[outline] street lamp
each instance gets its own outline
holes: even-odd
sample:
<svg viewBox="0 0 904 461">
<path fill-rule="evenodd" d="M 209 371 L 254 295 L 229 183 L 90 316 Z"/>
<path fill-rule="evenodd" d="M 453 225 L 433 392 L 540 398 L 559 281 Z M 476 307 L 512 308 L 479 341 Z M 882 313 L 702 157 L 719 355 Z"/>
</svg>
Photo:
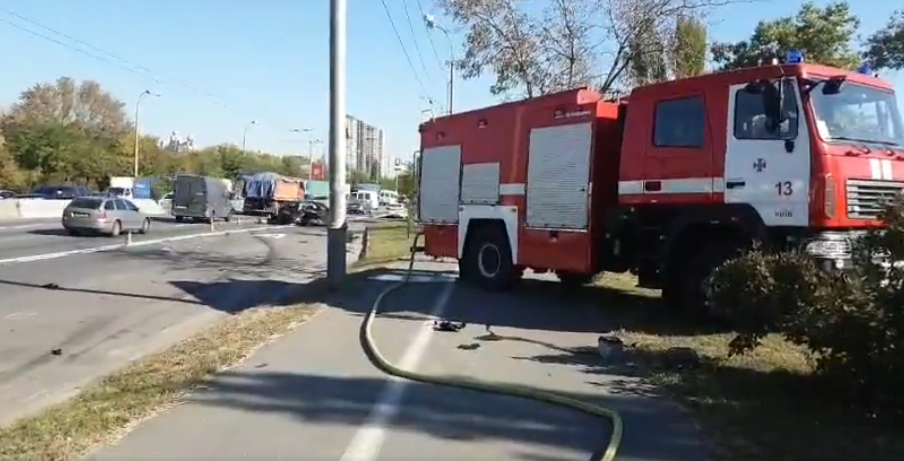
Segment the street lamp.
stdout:
<svg viewBox="0 0 904 461">
<path fill-rule="evenodd" d="M 248 130 L 253 126 L 257 125 L 257 124 L 256 120 L 252 120 L 245 126 L 243 130 L 242 143 L 242 152 L 243 154 L 247 154 L 246 149 L 246 143 Z"/>
<path fill-rule="evenodd" d="M 448 41 L 450 50 L 449 61 L 449 73 L 447 101 L 449 114 L 453 113 L 454 78 L 454 44 L 448 31 L 435 20 L 434 16 L 427 14 L 425 14 L 423 18 L 428 29 L 435 29 L 440 31 L 444 34 Z"/>
<path fill-rule="evenodd" d="M 324 143 L 321 139 L 317 138 L 308 138 L 308 145 L 309 147 L 308 152 L 309 166 L 308 177 L 308 181 L 312 180 L 312 176 L 314 155 L 314 146 Z M 300 129 L 293 129 L 289 132 L 300 133 L 305 133 L 309 134 L 313 132 L 313 129 L 307 128 Z"/>
<path fill-rule="evenodd" d="M 136 103 L 135 116 L 135 123 L 134 158 L 134 178 L 137 179 L 139 174 L 139 161 L 140 139 L 139 123 L 140 109 L 141 102 L 145 96 L 152 96 L 159 97 L 160 93 L 154 93 L 149 90 L 144 90 L 139 96 Z"/>
</svg>

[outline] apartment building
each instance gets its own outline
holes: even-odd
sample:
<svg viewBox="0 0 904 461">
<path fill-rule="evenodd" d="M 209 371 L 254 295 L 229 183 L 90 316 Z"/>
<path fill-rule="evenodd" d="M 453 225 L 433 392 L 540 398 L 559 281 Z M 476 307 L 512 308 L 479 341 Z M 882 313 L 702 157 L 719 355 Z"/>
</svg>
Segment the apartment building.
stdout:
<svg viewBox="0 0 904 461">
<path fill-rule="evenodd" d="M 383 130 L 347 114 L 346 121 L 347 140 L 346 157 L 347 168 L 367 173 L 370 177 L 375 179 L 385 175 L 384 162 L 386 140 Z"/>
</svg>

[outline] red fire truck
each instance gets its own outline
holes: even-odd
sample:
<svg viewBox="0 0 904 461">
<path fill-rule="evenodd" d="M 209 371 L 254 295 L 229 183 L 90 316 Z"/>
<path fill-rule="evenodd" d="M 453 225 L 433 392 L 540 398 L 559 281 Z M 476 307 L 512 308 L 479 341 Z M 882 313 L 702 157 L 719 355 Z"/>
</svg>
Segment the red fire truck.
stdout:
<svg viewBox="0 0 904 461">
<path fill-rule="evenodd" d="M 659 83 L 634 89 L 625 100 L 606 100 L 591 89 L 577 89 L 434 119 L 420 125 L 421 142 L 419 216 L 424 227 L 426 255 L 458 258 L 461 280 L 489 289 L 508 289 L 527 270 L 556 273 L 563 283 L 584 284 L 601 272 L 633 272 L 642 287 L 661 288 L 669 304 L 693 308 L 702 304 L 703 282 L 715 267 L 755 242 L 782 248 L 801 248 L 833 269 L 850 265 L 851 238 L 868 227 L 882 225 L 876 218 L 883 201 L 904 189 L 904 127 L 892 86 L 874 76 L 811 64 L 774 64 Z"/>
</svg>

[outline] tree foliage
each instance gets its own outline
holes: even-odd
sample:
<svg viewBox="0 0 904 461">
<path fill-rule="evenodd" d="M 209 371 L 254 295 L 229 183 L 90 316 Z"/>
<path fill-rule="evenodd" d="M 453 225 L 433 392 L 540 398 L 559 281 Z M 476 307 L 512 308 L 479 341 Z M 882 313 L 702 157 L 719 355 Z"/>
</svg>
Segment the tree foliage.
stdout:
<svg viewBox="0 0 904 461">
<path fill-rule="evenodd" d="M 881 231 L 871 231 L 854 244 L 853 269 L 846 273 L 826 271 L 817 267 L 812 259 L 800 253 L 755 251 L 727 263 L 716 271 L 711 280 L 714 305 L 718 312 L 733 323 L 739 334 L 731 343 L 734 354 L 742 354 L 757 347 L 765 334 L 776 333 L 809 350 L 819 374 L 872 412 L 904 413 L 904 399 L 900 391 L 904 383 L 904 313 L 904 266 L 887 263 L 904 260 L 904 202 L 900 199 L 888 207 L 881 217 L 888 227 Z"/>
<path fill-rule="evenodd" d="M 662 41 L 650 37 L 673 37 L 680 18 L 695 17 L 717 7 L 729 4 L 733 0 L 553 0 L 541 3 L 515 0 L 439 0 L 438 4 L 456 24 L 464 27 L 466 34 L 464 55 L 457 63 L 466 78 L 475 78 L 489 71 L 496 77 L 490 91 L 494 94 L 517 94 L 529 97 L 583 85 L 593 85 L 606 92 L 633 78 L 625 73 L 638 60 L 635 74 L 662 74 L 662 53 L 666 48 Z"/>
<path fill-rule="evenodd" d="M 50 83 L 38 84 L 22 92 L 18 101 L 0 117 L 0 189 L 28 190 L 36 184 L 49 182 L 86 185 L 97 188 L 104 188 L 110 176 L 131 176 L 133 167 L 134 126 L 124 110 L 125 105 L 94 81 L 77 82 L 67 76 Z M 244 173 L 268 171 L 299 177 L 307 174 L 307 158 L 244 152 L 234 145 L 225 144 L 192 151 L 175 153 L 164 149 L 160 140 L 152 136 L 142 136 L 140 140 L 139 171 L 145 176 L 165 176 L 180 173 L 195 173 L 234 178 Z"/>
<path fill-rule="evenodd" d="M 692 16 L 680 16 L 677 21 L 670 49 L 670 64 L 674 78 L 686 78 L 704 74 L 708 49 L 707 36 L 707 29 L 702 20 Z"/>
<path fill-rule="evenodd" d="M 682 15 L 677 18 L 672 31 L 661 31 L 654 22 L 640 23 L 638 33 L 633 35 L 628 44 L 629 54 L 633 56 L 631 63 L 626 70 L 626 76 L 633 85 L 643 85 L 675 78 L 685 78 L 702 74 L 705 69 L 707 50 L 707 32 L 705 24 L 699 19 L 686 15 Z"/>
<path fill-rule="evenodd" d="M 711 46 L 712 60 L 724 70 L 755 66 L 761 61 L 767 62 L 775 58 L 781 59 L 788 50 L 794 49 L 801 50 L 809 61 L 845 69 L 855 69 L 861 62 L 861 58 L 853 48 L 853 41 L 860 23 L 859 19 L 851 13 L 849 5 L 845 2 L 836 2 L 820 7 L 810 1 L 803 4 L 796 15 L 777 19 L 760 21 L 749 39 L 735 43 L 715 43 Z"/>
<path fill-rule="evenodd" d="M 867 49 L 865 55 L 875 68 L 904 69 L 904 10 L 900 10 L 895 13 L 883 29 L 876 32 L 868 38 L 866 43 Z"/>
</svg>

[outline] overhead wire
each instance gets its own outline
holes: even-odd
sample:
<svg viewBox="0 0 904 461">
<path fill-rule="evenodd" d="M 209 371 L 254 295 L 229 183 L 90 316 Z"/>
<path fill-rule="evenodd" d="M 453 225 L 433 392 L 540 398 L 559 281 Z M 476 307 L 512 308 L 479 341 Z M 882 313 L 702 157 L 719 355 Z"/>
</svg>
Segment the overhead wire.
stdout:
<svg viewBox="0 0 904 461">
<path fill-rule="evenodd" d="M 400 33 L 393 19 L 389 8 L 385 0 L 380 0 L 384 9 L 404 55 L 408 64 L 421 91 L 421 96 L 428 98 L 430 98 L 430 95 L 421 79 L 411 58 L 406 48 Z"/>
<path fill-rule="evenodd" d="M 182 81 L 164 75 L 145 66 L 139 64 L 66 33 L 4 7 L 0 6 L 0 12 L 42 29 L 81 46 L 82 48 L 23 26 L 7 19 L 0 18 L 0 22 L 42 39 L 59 45 L 101 62 L 114 66 L 131 73 L 152 79 L 158 84 L 170 83 L 196 94 L 205 97 L 213 104 L 229 111 L 245 113 L 221 102 L 218 96 Z"/>
<path fill-rule="evenodd" d="M 402 0 L 402 3 L 407 21 L 412 37 L 416 54 L 423 70 L 425 78 L 428 80 L 432 80 L 430 73 L 427 68 L 423 55 L 421 52 L 416 33 L 414 29 L 414 25 L 410 14 L 408 2 L 407 0 Z"/>
<path fill-rule="evenodd" d="M 423 25 L 425 29 L 428 33 L 427 36 L 435 58 L 440 69 L 444 71 L 446 66 L 444 64 L 437 50 L 432 34 L 430 34 L 430 29 L 425 21 Z M 426 15 L 426 12 L 423 7 L 421 0 L 416 0 L 417 5 L 421 16 L 423 19 Z M 452 58 L 450 55 L 450 61 Z"/>
</svg>

